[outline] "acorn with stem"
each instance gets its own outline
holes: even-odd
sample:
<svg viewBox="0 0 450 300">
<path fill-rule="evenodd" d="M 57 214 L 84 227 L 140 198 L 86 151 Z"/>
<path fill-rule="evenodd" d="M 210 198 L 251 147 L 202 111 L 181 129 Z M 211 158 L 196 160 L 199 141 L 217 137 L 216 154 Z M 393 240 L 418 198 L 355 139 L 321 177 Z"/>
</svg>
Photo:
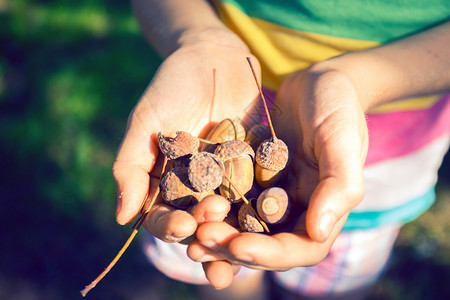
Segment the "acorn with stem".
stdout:
<svg viewBox="0 0 450 300">
<path fill-rule="evenodd" d="M 257 182 L 261 187 L 266 188 L 273 186 L 278 182 L 282 175 L 282 170 L 285 168 L 288 161 L 289 154 L 287 145 L 282 140 L 278 139 L 275 133 L 265 98 L 260 85 L 258 82 L 257 77 L 249 57 L 246 57 L 252 71 L 254 78 L 264 105 L 272 137 L 267 139 L 261 143 L 256 152 L 255 178 Z"/>
</svg>

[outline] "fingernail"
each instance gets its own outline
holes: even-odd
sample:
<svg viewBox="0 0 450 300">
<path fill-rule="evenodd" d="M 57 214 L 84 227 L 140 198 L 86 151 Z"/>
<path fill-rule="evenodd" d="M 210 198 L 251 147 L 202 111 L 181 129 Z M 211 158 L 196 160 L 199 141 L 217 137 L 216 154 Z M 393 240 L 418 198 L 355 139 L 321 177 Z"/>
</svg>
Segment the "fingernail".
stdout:
<svg viewBox="0 0 450 300">
<path fill-rule="evenodd" d="M 336 223 L 336 219 L 332 213 L 330 212 L 326 212 L 328 213 L 323 214 L 320 221 L 319 229 L 322 236 L 323 240 L 326 240 L 328 238 Z"/>
<path fill-rule="evenodd" d="M 124 193 L 120 193 L 117 198 L 116 214 L 116 218 L 117 218 L 120 212 L 122 205 L 122 194 Z"/>
</svg>

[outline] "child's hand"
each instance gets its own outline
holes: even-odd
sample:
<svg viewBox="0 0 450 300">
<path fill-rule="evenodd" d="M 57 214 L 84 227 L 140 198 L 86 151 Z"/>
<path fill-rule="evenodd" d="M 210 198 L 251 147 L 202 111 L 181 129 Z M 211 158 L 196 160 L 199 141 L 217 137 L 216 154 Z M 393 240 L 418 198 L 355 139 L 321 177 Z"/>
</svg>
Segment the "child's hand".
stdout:
<svg viewBox="0 0 450 300">
<path fill-rule="evenodd" d="M 224 223 L 216 222 L 202 224 L 197 231 L 197 240 L 189 246 L 188 253 L 192 259 L 204 262 L 207 254 L 206 274 L 212 285 L 223 280 L 211 257 L 221 261 L 219 270 L 224 268 L 222 260 L 226 259 L 232 263 L 246 265 L 253 268 L 271 270 L 287 270 L 294 267 L 314 265 L 324 259 L 345 222 L 349 212 L 362 200 L 364 194 L 363 177 L 363 168 L 367 152 L 368 136 L 364 113 L 357 94 L 352 82 L 343 74 L 337 71 L 324 69 L 317 65 L 305 71 L 297 73 L 288 78 L 279 91 L 276 104 L 281 111 L 274 123 L 277 136 L 286 142 L 291 154 L 289 169 L 289 186 L 285 187 L 297 201 L 301 201 L 309 207 L 305 213 L 297 212 L 298 221 L 292 232 L 279 233 L 271 236 L 253 233 L 239 234 L 237 230 Z"/>
<path fill-rule="evenodd" d="M 215 123 L 226 118 L 245 117 L 258 93 L 246 59 L 250 54 L 244 44 L 228 42 L 223 38 L 211 43 L 210 38 L 202 37 L 196 41 L 188 42 L 166 59 L 161 66 L 129 117 L 126 133 L 113 166 L 113 173 L 118 189 L 117 220 L 121 225 L 131 222 L 140 211 L 150 185 L 157 185 L 157 178 L 160 174 L 160 170 L 153 170 L 158 157 L 158 146 L 155 136 L 159 131 L 168 136 L 175 136 L 176 131 L 184 130 L 194 135 L 204 135 L 206 130 Z M 151 226 L 151 221 L 146 222 L 148 230 L 157 237 L 166 241 L 179 241 L 193 234 L 197 227 L 197 221 L 190 214 L 177 211 L 159 202 L 152 211 L 148 219 L 155 221 L 155 216 L 159 216 L 157 226 Z M 253 59 L 259 74 L 259 67 L 257 60 Z M 217 38 L 217 33 L 212 33 Z"/>
<path fill-rule="evenodd" d="M 349 213 L 363 199 L 363 168 L 368 146 L 368 135 L 364 113 L 379 104 L 414 97 L 450 91 L 450 75 L 449 71 L 450 53 L 447 46 L 450 38 L 450 21 L 431 29 L 385 45 L 363 51 L 349 53 L 317 64 L 288 78 L 279 91 L 276 104 L 283 113 L 274 122 L 277 135 L 287 143 L 291 152 L 291 160 L 289 168 L 290 184 L 286 189 L 294 195 L 296 201 L 308 201 L 308 208 L 305 214 L 299 216 L 297 225 L 291 232 L 281 233 L 270 236 L 249 233 L 241 234 L 226 224 L 218 222 L 201 224 L 197 232 L 198 240 L 190 245 L 188 254 L 195 260 L 205 262 L 206 275 L 213 285 L 224 281 L 219 272 L 224 270 L 223 260 L 256 268 L 272 270 L 285 270 L 295 267 L 317 264 L 326 256 Z M 231 263 L 226 274 L 231 274 Z"/>
</svg>

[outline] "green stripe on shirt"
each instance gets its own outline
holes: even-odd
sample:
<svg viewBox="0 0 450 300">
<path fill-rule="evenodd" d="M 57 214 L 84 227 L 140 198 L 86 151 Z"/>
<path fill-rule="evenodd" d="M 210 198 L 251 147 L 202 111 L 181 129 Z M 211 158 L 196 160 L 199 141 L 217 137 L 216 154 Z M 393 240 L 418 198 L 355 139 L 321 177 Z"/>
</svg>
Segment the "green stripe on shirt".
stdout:
<svg viewBox="0 0 450 300">
<path fill-rule="evenodd" d="M 349 38 L 384 43 L 425 29 L 450 19 L 450 0 L 444 0 L 332 0 L 221 0 L 233 5 L 252 18 L 256 18 L 292 29 L 338 37 Z"/>
<path fill-rule="evenodd" d="M 431 207 L 435 200 L 436 196 L 434 187 L 423 195 L 397 207 L 382 211 L 352 212 L 350 214 L 342 230 L 346 230 L 369 229 L 378 227 L 383 225 L 398 224 L 403 224 L 414 220 Z"/>
</svg>

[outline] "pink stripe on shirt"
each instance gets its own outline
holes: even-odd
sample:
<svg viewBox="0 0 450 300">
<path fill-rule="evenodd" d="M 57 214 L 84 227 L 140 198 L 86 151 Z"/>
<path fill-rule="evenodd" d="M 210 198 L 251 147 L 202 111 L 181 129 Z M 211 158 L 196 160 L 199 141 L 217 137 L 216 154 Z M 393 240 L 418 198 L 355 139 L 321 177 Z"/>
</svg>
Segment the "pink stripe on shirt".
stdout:
<svg viewBox="0 0 450 300">
<path fill-rule="evenodd" d="M 418 150 L 437 138 L 450 132 L 450 94 L 444 96 L 432 106 L 426 109 L 417 110 L 417 109 L 389 112 L 378 114 L 367 114 L 369 134 L 369 149 L 366 161 L 367 166 L 386 159 L 402 156 Z M 274 102 L 276 94 L 273 90 L 264 89 L 263 91 L 272 115 L 281 113 Z M 267 125 L 267 118 L 262 103 L 260 108 L 262 123 Z"/>
<path fill-rule="evenodd" d="M 369 150 L 365 165 L 370 165 L 379 161 L 400 156 L 405 155 L 418 150 L 437 138 L 450 131 L 450 95 L 446 95 L 428 109 L 403 111 L 378 114 L 371 114 L 367 115 L 367 120 L 369 131 Z"/>
</svg>

